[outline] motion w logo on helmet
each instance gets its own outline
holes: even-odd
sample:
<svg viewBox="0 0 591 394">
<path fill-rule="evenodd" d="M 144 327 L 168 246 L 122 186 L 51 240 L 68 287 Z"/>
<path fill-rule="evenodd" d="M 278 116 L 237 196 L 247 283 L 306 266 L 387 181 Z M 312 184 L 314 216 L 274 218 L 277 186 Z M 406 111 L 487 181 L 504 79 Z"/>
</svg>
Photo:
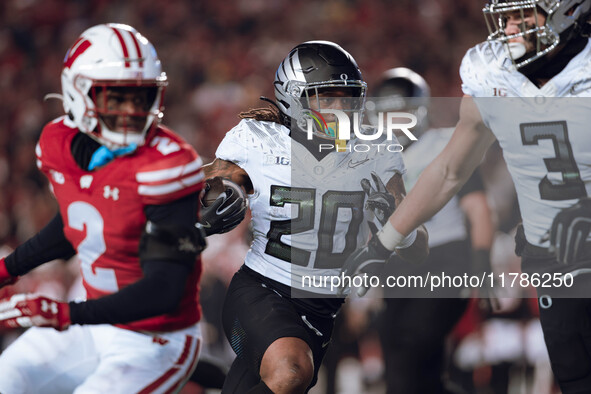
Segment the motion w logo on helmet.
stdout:
<svg viewBox="0 0 591 394">
<path fill-rule="evenodd" d="M 70 68 L 74 61 L 92 45 L 90 41 L 87 40 L 82 37 L 80 37 L 72 46 L 67 52 L 63 64 L 63 68 Z"/>
</svg>

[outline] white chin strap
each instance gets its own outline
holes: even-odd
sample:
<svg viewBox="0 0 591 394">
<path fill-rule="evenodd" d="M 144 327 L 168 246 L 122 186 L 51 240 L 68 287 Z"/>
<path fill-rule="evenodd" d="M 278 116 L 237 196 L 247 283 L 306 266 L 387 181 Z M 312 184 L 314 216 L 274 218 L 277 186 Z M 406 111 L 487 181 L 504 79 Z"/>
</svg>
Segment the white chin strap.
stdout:
<svg viewBox="0 0 591 394">
<path fill-rule="evenodd" d="M 508 43 L 508 48 L 509 54 L 513 60 L 519 59 L 520 58 L 525 55 L 526 51 L 526 47 L 523 43 L 517 42 L 510 42 L 512 43 Z"/>
</svg>

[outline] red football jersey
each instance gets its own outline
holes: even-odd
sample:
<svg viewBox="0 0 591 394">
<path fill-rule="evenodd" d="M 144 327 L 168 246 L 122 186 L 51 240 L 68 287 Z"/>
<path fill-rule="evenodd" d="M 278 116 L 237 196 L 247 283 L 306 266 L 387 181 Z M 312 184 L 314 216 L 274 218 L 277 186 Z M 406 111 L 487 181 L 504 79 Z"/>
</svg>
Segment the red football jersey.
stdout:
<svg viewBox="0 0 591 394">
<path fill-rule="evenodd" d="M 160 126 L 146 144 L 138 148 L 135 153 L 117 158 L 105 166 L 92 171 L 86 171 L 79 168 L 72 155 L 70 148 L 73 137 L 79 132 L 66 117 L 60 117 L 44 127 L 36 151 L 38 167 L 48 178 L 59 205 L 64 224 L 64 232 L 66 237 L 76 249 L 80 260 L 84 286 L 89 300 L 113 293 L 141 279 L 143 275 L 138 256 L 140 238 L 146 222 L 144 211 L 146 205 L 165 204 L 201 190 L 203 185 L 202 161 L 192 147 L 172 131 Z M 201 313 L 198 300 L 198 286 L 201 273 L 201 262 L 199 257 L 189 279 L 179 308 L 171 313 L 119 326 L 134 330 L 167 331 L 183 328 L 200 321 Z"/>
</svg>

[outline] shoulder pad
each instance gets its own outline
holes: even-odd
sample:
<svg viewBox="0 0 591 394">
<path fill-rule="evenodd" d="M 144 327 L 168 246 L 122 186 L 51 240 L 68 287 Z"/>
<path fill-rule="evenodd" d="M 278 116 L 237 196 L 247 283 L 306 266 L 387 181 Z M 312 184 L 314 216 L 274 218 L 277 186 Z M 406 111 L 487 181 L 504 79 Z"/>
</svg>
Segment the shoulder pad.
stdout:
<svg viewBox="0 0 591 394">
<path fill-rule="evenodd" d="M 53 169 L 63 167 L 61 163 L 65 155 L 68 155 L 70 151 L 70 144 L 73 137 L 78 133 L 77 129 L 66 125 L 64 121 L 67 117 L 63 116 L 45 125 L 43 129 L 35 149 L 37 161 L 37 167 L 44 172 L 49 169 Z"/>
<path fill-rule="evenodd" d="M 220 159 L 232 162 L 243 167 L 249 159 L 249 153 L 257 151 L 263 153 L 280 149 L 290 150 L 289 130 L 284 126 L 273 122 L 259 121 L 252 119 L 242 119 L 240 123 L 233 128 L 227 133 L 216 151 L 216 157 Z"/>
<path fill-rule="evenodd" d="M 169 131 L 162 133 L 158 133 L 141 153 L 146 155 L 144 164 L 140 166 L 136 174 L 136 180 L 138 184 L 138 193 L 146 205 L 153 204 L 163 204 L 183 197 L 189 194 L 200 191 L 203 186 L 202 160 L 191 146 L 175 134 Z"/>
<path fill-rule="evenodd" d="M 492 70 L 496 69 L 501 70 L 503 69 L 502 63 L 507 59 L 501 44 L 488 42 L 483 42 L 468 50 L 463 59 L 460 68 L 460 74 L 462 81 L 462 89 L 464 93 L 475 97 L 482 96 L 487 96 L 484 88 L 491 86 L 494 82 L 494 76 Z"/>
</svg>

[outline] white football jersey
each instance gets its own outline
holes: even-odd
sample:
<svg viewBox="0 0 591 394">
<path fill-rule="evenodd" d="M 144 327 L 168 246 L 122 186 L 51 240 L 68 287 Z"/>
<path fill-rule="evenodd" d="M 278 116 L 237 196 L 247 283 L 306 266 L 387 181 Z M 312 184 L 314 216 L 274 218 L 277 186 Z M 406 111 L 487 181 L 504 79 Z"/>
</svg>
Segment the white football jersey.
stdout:
<svg viewBox="0 0 591 394">
<path fill-rule="evenodd" d="M 464 93 L 474 97 L 485 124 L 493 131 L 503 150 L 503 154 L 516 188 L 527 241 L 537 246 L 548 247 L 548 241 L 544 239 L 556 214 L 562 209 L 573 205 L 579 198 L 587 196 L 591 188 L 591 139 L 588 134 L 591 121 L 591 47 L 590 43 L 568 63 L 566 67 L 540 89 L 512 66 L 501 45 L 483 43 L 467 51 L 460 69 Z"/>
<path fill-rule="evenodd" d="M 414 185 L 423 171 L 443 149 L 449 141 L 454 130 L 453 128 L 446 128 L 444 129 L 432 129 L 420 135 L 417 141 L 413 142 L 408 148 L 405 148 L 403 155 L 406 168 L 406 173 L 404 177 L 405 186 L 408 192 Z M 460 198 L 456 195 L 437 213 L 428 221 L 424 223 L 429 235 L 429 247 L 434 247 L 455 241 L 467 240 L 468 236 L 466 225 L 466 217 L 460 206 L 459 202 Z"/>
<path fill-rule="evenodd" d="M 385 184 L 396 172 L 405 173 L 401 154 L 374 148 L 367 152 L 332 152 L 319 161 L 303 146 L 291 138 L 289 129 L 276 123 L 245 119 L 228 132 L 216 151 L 216 157 L 236 164 L 247 172 L 253 184 L 254 192 L 249 198 L 254 234 L 254 239 L 244 263 L 256 272 L 291 287 L 301 286 L 302 275 L 323 276 L 338 275 L 346 256 L 367 242 L 370 232 L 369 222 L 374 220 L 373 212 L 364 209 L 366 197 L 359 183 L 364 178 L 371 179 L 370 172 L 375 171 Z M 307 289 L 324 294 L 329 294 L 329 286 L 325 288 Z M 356 140 L 351 140 L 348 145 L 355 144 Z"/>
</svg>

